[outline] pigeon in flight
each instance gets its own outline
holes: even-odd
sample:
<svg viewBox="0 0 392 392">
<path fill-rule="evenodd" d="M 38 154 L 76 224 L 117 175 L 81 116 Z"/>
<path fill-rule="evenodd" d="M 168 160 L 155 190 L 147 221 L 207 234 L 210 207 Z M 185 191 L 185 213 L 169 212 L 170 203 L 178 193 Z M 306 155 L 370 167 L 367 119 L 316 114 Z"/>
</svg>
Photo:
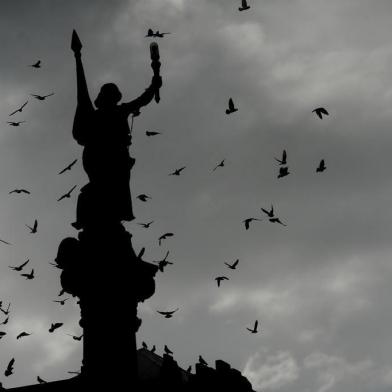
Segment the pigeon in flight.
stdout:
<svg viewBox="0 0 392 392">
<path fill-rule="evenodd" d="M 77 161 L 77 159 L 75 159 L 75 160 L 71 162 L 71 163 L 58 173 L 58 175 L 60 175 L 69 170 L 71 170 L 71 169 L 75 164 Z"/>
<path fill-rule="evenodd" d="M 226 262 L 224 264 L 229 268 L 233 270 L 235 270 L 239 262 L 239 258 L 238 260 L 237 258 L 233 264 L 230 264 Z"/>
<path fill-rule="evenodd" d="M 12 270 L 20 272 L 29 262 L 30 261 L 28 258 L 28 260 L 21 264 L 22 265 L 16 266 L 10 266 L 8 267 L 12 269 Z"/>
<path fill-rule="evenodd" d="M 283 150 L 282 157 L 281 159 L 275 158 L 274 158 L 278 163 L 279 161 L 279 165 L 283 165 L 282 166 L 287 164 L 287 154 L 286 150 Z"/>
<path fill-rule="evenodd" d="M 23 331 L 22 333 L 21 331 L 21 333 L 17 335 L 16 339 L 18 340 L 22 338 L 22 337 L 26 337 L 31 335 L 32 334 Z"/>
<path fill-rule="evenodd" d="M 39 384 L 44 384 L 48 382 L 44 380 L 39 376 L 37 376 L 37 380 Z"/>
<path fill-rule="evenodd" d="M 7 317 L 0 325 L 6 325 L 8 323 L 9 319 L 9 317 Z"/>
<path fill-rule="evenodd" d="M 169 251 L 168 250 L 163 260 L 158 261 L 158 269 L 162 272 L 164 272 L 164 268 L 168 265 L 173 265 L 173 263 L 168 261 L 167 260 L 167 256 L 169 255 Z"/>
<path fill-rule="evenodd" d="M 144 202 L 145 202 L 149 199 L 151 199 L 151 197 L 145 194 L 141 194 L 137 196 L 138 199 Z"/>
<path fill-rule="evenodd" d="M 229 115 L 230 114 L 235 112 L 238 111 L 238 108 L 235 108 L 234 103 L 232 98 L 229 98 L 228 107 L 225 112 Z"/>
<path fill-rule="evenodd" d="M 13 357 L 8 364 L 8 365 L 4 373 L 5 376 L 7 377 L 13 374 L 13 369 L 14 371 L 13 367 L 15 362 L 15 360 Z"/>
<path fill-rule="evenodd" d="M 275 217 L 276 218 L 271 218 L 268 220 L 272 223 L 276 223 L 280 224 L 284 226 L 288 226 L 287 225 L 281 222 L 280 219 Z"/>
<path fill-rule="evenodd" d="M 64 304 L 65 306 L 65 302 L 71 298 L 66 298 L 62 300 L 53 300 L 53 302 L 58 303 L 63 306 Z"/>
<path fill-rule="evenodd" d="M 271 218 L 274 217 L 274 210 L 273 205 L 271 205 L 271 209 L 269 211 L 263 208 L 260 209 Z"/>
<path fill-rule="evenodd" d="M 36 63 L 29 65 L 30 67 L 37 68 L 41 68 L 41 60 L 38 60 Z"/>
<path fill-rule="evenodd" d="M 156 347 L 154 344 L 153 346 L 150 351 L 150 352 L 155 353 L 156 349 Z"/>
<path fill-rule="evenodd" d="M 164 347 L 164 350 L 165 354 L 170 355 L 174 354 L 173 353 L 167 346 L 166 344 Z"/>
<path fill-rule="evenodd" d="M 225 159 L 223 159 L 220 163 L 216 165 L 212 171 L 214 171 L 218 168 L 220 167 L 224 167 L 225 161 Z"/>
<path fill-rule="evenodd" d="M 28 227 L 30 229 L 30 233 L 32 234 L 37 233 L 38 221 L 36 220 L 35 219 L 33 227 L 31 227 L 27 225 L 25 226 Z"/>
<path fill-rule="evenodd" d="M 68 334 L 67 335 L 72 337 L 74 339 L 72 340 L 81 341 L 82 337 L 83 339 L 83 334 L 79 336 Z"/>
<path fill-rule="evenodd" d="M 31 192 L 25 189 L 15 189 L 11 191 L 10 190 L 9 194 L 15 193 L 20 194 L 20 193 L 31 194 Z"/>
<path fill-rule="evenodd" d="M 57 329 L 61 327 L 64 324 L 62 323 L 52 323 L 50 329 L 49 327 L 49 332 L 52 333 Z"/>
<path fill-rule="evenodd" d="M 176 169 L 171 173 L 168 175 L 174 175 L 179 176 L 181 173 L 186 167 L 182 167 L 178 169 Z"/>
<path fill-rule="evenodd" d="M 45 95 L 31 94 L 29 94 L 38 100 L 44 100 L 48 97 L 54 95 L 54 93 L 52 93 Z"/>
<path fill-rule="evenodd" d="M 319 164 L 319 165 L 316 170 L 316 172 L 322 172 L 326 170 L 325 162 L 324 159 L 322 159 Z"/>
<path fill-rule="evenodd" d="M 166 318 L 172 318 L 174 313 L 180 309 L 178 308 L 172 311 L 157 311 L 158 313 L 162 315 Z"/>
<path fill-rule="evenodd" d="M 244 220 L 243 219 L 244 226 L 245 224 L 245 229 L 248 230 L 250 226 L 250 222 L 255 221 L 261 221 L 261 219 L 255 218 L 248 218 Z"/>
<path fill-rule="evenodd" d="M 198 363 L 204 366 L 208 366 L 208 364 L 203 358 L 200 354 L 199 356 L 199 361 Z"/>
<path fill-rule="evenodd" d="M 291 173 L 288 171 L 288 167 L 280 167 L 279 169 L 279 173 L 277 178 L 282 178 L 289 175 Z"/>
<path fill-rule="evenodd" d="M 34 277 L 34 269 L 32 269 L 30 273 L 31 274 L 24 273 L 26 274 L 21 274 L 21 276 L 26 277 L 27 280 L 31 280 L 34 279 L 35 275 Z"/>
<path fill-rule="evenodd" d="M 159 246 L 161 246 L 162 240 L 166 239 L 170 237 L 173 237 L 174 235 L 174 233 L 169 233 L 171 232 L 167 233 L 166 233 L 160 236 L 158 240 L 159 244 Z"/>
<path fill-rule="evenodd" d="M 250 7 L 247 2 L 247 0 L 242 0 L 241 3 L 241 7 L 238 8 L 239 11 L 243 11 L 249 9 L 250 9 Z"/>
<path fill-rule="evenodd" d="M 247 328 L 247 330 L 251 332 L 253 334 L 257 333 L 258 332 L 257 327 L 258 329 L 258 321 L 256 320 L 254 324 L 254 325 L 253 329 Z"/>
<path fill-rule="evenodd" d="M 146 136 L 150 137 L 153 136 L 162 134 L 160 132 L 150 131 L 146 131 L 145 134 L 146 132 Z"/>
<path fill-rule="evenodd" d="M 142 344 L 142 348 L 146 349 L 147 351 L 148 347 L 147 345 L 143 340 Z"/>
<path fill-rule="evenodd" d="M 7 333 L 2 331 L 0 333 L 0 339 L 2 339 Z"/>
<path fill-rule="evenodd" d="M 76 185 L 70 189 L 67 193 L 63 195 L 57 200 L 58 202 L 66 198 L 70 198 L 71 196 L 71 194 L 76 187 Z"/>
<path fill-rule="evenodd" d="M 8 124 L 12 126 L 20 126 L 20 124 L 27 122 L 25 121 L 21 121 L 15 122 L 7 121 Z"/>
<path fill-rule="evenodd" d="M 313 112 L 321 119 L 323 119 L 323 115 L 329 115 L 328 111 L 324 108 L 322 107 L 320 107 L 315 109 L 311 112 Z"/>
<path fill-rule="evenodd" d="M 217 286 L 220 287 L 221 281 L 225 280 L 229 280 L 230 279 L 224 276 L 218 276 L 220 277 L 216 277 L 215 279 L 217 283 Z"/>
<path fill-rule="evenodd" d="M 154 221 L 151 221 L 147 223 L 139 223 L 137 224 L 147 229 L 147 227 L 148 229 L 153 222 L 154 224 Z"/>
<path fill-rule="evenodd" d="M 27 105 L 28 101 L 28 99 L 23 105 L 16 110 L 10 114 L 8 115 L 11 116 L 18 112 L 22 112 L 23 108 Z"/>
</svg>

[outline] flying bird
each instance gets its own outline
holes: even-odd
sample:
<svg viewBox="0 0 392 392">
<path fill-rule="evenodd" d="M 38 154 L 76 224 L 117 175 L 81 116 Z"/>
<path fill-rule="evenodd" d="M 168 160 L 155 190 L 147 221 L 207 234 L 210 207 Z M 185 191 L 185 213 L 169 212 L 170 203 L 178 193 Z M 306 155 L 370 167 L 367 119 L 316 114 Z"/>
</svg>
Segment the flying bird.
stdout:
<svg viewBox="0 0 392 392">
<path fill-rule="evenodd" d="M 228 107 L 225 112 L 229 115 L 230 114 L 235 112 L 238 111 L 238 108 L 235 108 L 234 103 L 232 98 L 229 98 Z"/>
<path fill-rule="evenodd" d="M 21 274 L 21 276 L 26 277 L 27 280 L 31 280 L 34 279 L 35 275 L 34 277 L 34 269 L 32 269 L 30 273 L 31 274 L 24 273 L 26 274 Z"/>
<path fill-rule="evenodd" d="M 243 11 L 249 9 L 250 9 L 250 7 L 247 2 L 247 0 L 242 0 L 241 3 L 241 7 L 238 8 L 239 11 Z"/>
<path fill-rule="evenodd" d="M 15 193 L 20 194 L 20 193 L 31 194 L 31 192 L 25 189 L 15 189 L 11 191 L 10 190 L 9 194 Z"/>
<path fill-rule="evenodd" d="M 67 335 L 72 337 L 74 339 L 72 340 L 81 341 L 82 337 L 83 339 L 83 334 L 79 336 L 68 334 Z"/>
<path fill-rule="evenodd" d="M 52 323 L 50 329 L 49 327 L 49 332 L 52 333 L 57 329 L 61 327 L 64 324 L 62 323 Z"/>
<path fill-rule="evenodd" d="M 30 67 L 37 68 L 41 68 L 41 60 L 38 60 L 36 63 L 29 65 Z"/>
<path fill-rule="evenodd" d="M 25 332 L 21 332 L 21 333 L 17 335 L 16 339 L 18 340 L 22 338 L 22 337 L 26 337 L 32 335 L 29 333 Z"/>
<path fill-rule="evenodd" d="M 154 224 L 154 221 L 151 221 L 147 223 L 139 223 L 137 224 L 147 229 L 147 227 L 148 229 L 153 222 Z"/>
<path fill-rule="evenodd" d="M 20 124 L 27 122 L 25 121 L 21 121 L 15 122 L 7 121 L 8 124 L 12 126 L 20 126 Z"/>
<path fill-rule="evenodd" d="M 239 262 L 239 258 L 238 260 L 237 258 L 233 264 L 230 264 L 226 262 L 224 264 L 229 268 L 233 270 L 235 270 Z"/>
<path fill-rule="evenodd" d="M 277 178 L 282 178 L 289 175 L 291 173 L 288 171 L 288 167 L 280 167 L 279 169 L 279 173 Z"/>
<path fill-rule="evenodd" d="M 8 267 L 12 269 L 12 270 L 20 272 L 29 262 L 30 261 L 28 258 L 28 260 L 21 264 L 22 265 L 16 266 L 10 266 Z"/>
<path fill-rule="evenodd" d="M 7 308 L 7 310 L 5 310 L 1 307 L 0 306 L 0 311 L 7 316 L 9 314 L 10 310 L 10 302 Z"/>
<path fill-rule="evenodd" d="M 71 163 L 58 173 L 58 175 L 60 175 L 67 171 L 71 170 L 71 169 L 75 164 L 77 161 L 77 159 L 75 159 L 75 160 L 71 162 Z"/>
<path fill-rule="evenodd" d="M 27 225 L 25 226 L 28 227 L 30 229 L 30 233 L 32 234 L 37 233 L 38 221 L 36 220 L 35 219 L 33 227 L 31 227 Z"/>
<path fill-rule="evenodd" d="M 245 224 L 245 229 L 248 230 L 250 226 L 250 222 L 255 221 L 261 221 L 261 219 L 255 218 L 248 218 L 244 220 L 243 219 L 244 226 Z"/>
<path fill-rule="evenodd" d="M 9 317 L 7 317 L 0 325 L 6 325 L 8 323 L 9 319 Z"/>
<path fill-rule="evenodd" d="M 2 331 L 0 333 L 0 339 L 2 339 L 7 333 Z"/>
<path fill-rule="evenodd" d="M 71 298 L 66 298 L 62 300 L 53 300 L 53 302 L 58 303 L 63 306 L 64 304 L 65 306 L 65 302 Z"/>
<path fill-rule="evenodd" d="M 267 210 L 263 208 L 260 209 L 271 218 L 274 217 L 274 210 L 273 205 L 271 205 L 271 209 L 269 210 Z"/>
<path fill-rule="evenodd" d="M 287 154 L 286 150 L 283 150 L 282 157 L 281 159 L 275 158 L 274 158 L 278 163 L 279 161 L 279 165 L 286 165 L 287 163 Z"/>
<path fill-rule="evenodd" d="M 13 367 L 15 362 L 15 360 L 13 357 L 8 364 L 8 365 L 4 373 L 5 376 L 7 377 L 13 374 L 13 369 L 14 371 Z"/>
<path fill-rule="evenodd" d="M 179 176 L 181 173 L 186 167 L 182 167 L 178 169 L 176 169 L 171 173 L 168 175 L 174 175 Z"/>
<path fill-rule="evenodd" d="M 157 311 L 158 313 L 162 315 L 166 318 L 172 318 L 174 313 L 180 309 L 178 308 L 172 311 Z"/>
<path fill-rule="evenodd" d="M 253 329 L 247 328 L 247 330 L 251 332 L 253 334 L 257 333 L 258 332 L 257 327 L 258 329 L 258 321 L 256 320 L 254 324 L 254 325 Z"/>
<path fill-rule="evenodd" d="M 141 194 L 137 196 L 138 199 L 144 202 L 145 202 L 149 199 L 151 199 L 151 197 L 145 194 Z"/>
<path fill-rule="evenodd" d="M 158 240 L 159 244 L 159 246 L 161 246 L 162 240 L 166 239 L 170 237 L 173 237 L 174 235 L 174 233 L 169 233 L 171 232 L 167 233 L 166 233 L 160 236 Z"/>
<path fill-rule="evenodd" d="M 166 344 L 164 347 L 164 350 L 165 354 L 170 355 L 174 354 L 173 353 L 167 346 Z"/>
<path fill-rule="evenodd" d="M 216 165 L 212 171 L 214 171 L 218 168 L 220 167 L 224 167 L 225 159 L 223 159 L 220 163 Z"/>
<path fill-rule="evenodd" d="M 31 94 L 29 94 L 38 100 L 44 100 L 48 97 L 54 95 L 54 93 L 52 93 L 45 95 Z"/>
<path fill-rule="evenodd" d="M 329 115 L 328 111 L 324 108 L 322 107 L 320 107 L 315 109 L 311 112 L 313 112 L 321 119 L 323 119 L 323 115 Z"/>
<path fill-rule="evenodd" d="M 208 364 L 203 358 L 200 354 L 199 356 L 199 361 L 198 363 L 205 366 L 208 366 Z"/>
<path fill-rule="evenodd" d="M 66 198 L 70 198 L 71 196 L 71 194 L 76 187 L 76 185 L 70 189 L 67 193 L 63 195 L 57 200 L 58 202 Z"/>
<path fill-rule="evenodd" d="M 288 226 L 287 225 L 281 222 L 279 218 L 271 218 L 268 220 L 272 223 L 276 223 L 280 224 L 284 226 Z"/>
<path fill-rule="evenodd" d="M 44 384 L 48 382 L 44 380 L 39 376 L 37 376 L 37 380 L 39 384 Z"/>
<path fill-rule="evenodd" d="M 145 134 L 146 132 L 146 136 L 150 137 L 153 136 L 162 134 L 160 132 L 150 131 L 146 131 Z"/>
<path fill-rule="evenodd" d="M 319 165 L 316 170 L 316 172 L 322 172 L 326 170 L 325 162 L 324 159 L 322 159 L 319 164 Z"/>
<path fill-rule="evenodd" d="M 225 280 L 229 280 L 230 279 L 224 276 L 218 276 L 220 277 L 216 277 L 215 279 L 217 283 L 218 287 L 220 287 L 221 281 Z"/>
<path fill-rule="evenodd" d="M 164 272 L 164 268 L 168 265 L 174 265 L 172 264 L 174 263 L 167 261 L 167 256 L 169 255 L 169 251 L 168 250 L 163 260 L 158 261 L 158 267 L 161 272 Z"/>
<path fill-rule="evenodd" d="M 28 101 L 28 99 L 23 105 L 16 110 L 10 114 L 8 115 L 11 116 L 18 112 L 22 112 L 23 108 L 27 105 Z"/>
</svg>

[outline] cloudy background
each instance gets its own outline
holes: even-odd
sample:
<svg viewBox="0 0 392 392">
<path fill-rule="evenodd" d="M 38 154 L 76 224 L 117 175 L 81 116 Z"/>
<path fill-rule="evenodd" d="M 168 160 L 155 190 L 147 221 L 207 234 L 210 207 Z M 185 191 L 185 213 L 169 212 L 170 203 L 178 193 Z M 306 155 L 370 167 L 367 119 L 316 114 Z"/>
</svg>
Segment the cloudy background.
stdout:
<svg viewBox="0 0 392 392">
<path fill-rule="evenodd" d="M 202 356 L 211 364 L 221 358 L 245 373 L 256 390 L 289 392 L 390 391 L 392 386 L 392 293 L 391 240 L 392 226 L 390 157 L 392 112 L 392 46 L 390 42 L 392 3 L 388 0 L 253 0 L 249 11 L 238 13 L 239 0 L 146 0 L 124 1 L 0 0 L 0 60 L 0 237 L 14 245 L 0 245 L 0 300 L 12 303 L 9 324 L 1 329 L 8 333 L 0 342 L 0 374 L 13 356 L 16 360 L 14 376 L 0 379 L 6 387 L 34 384 L 38 374 L 47 381 L 66 378 L 81 366 L 81 344 L 64 334 L 80 332 L 78 307 L 72 299 L 62 307 L 53 302 L 60 289 L 58 270 L 50 266 L 62 237 L 76 234 L 70 225 L 75 216 L 76 195 L 57 204 L 56 199 L 74 185 L 83 186 L 87 180 L 80 163 L 81 149 L 70 136 L 76 101 L 74 58 L 70 49 L 71 29 L 76 28 L 84 45 L 83 57 L 91 95 L 94 99 L 102 82 L 116 82 L 121 88 L 124 99 L 132 99 L 146 89 L 151 77 L 147 32 L 148 27 L 173 33 L 159 40 L 164 84 L 159 105 L 151 103 L 135 121 L 132 154 L 137 160 L 132 176 L 133 194 L 146 193 L 153 197 L 147 204 L 134 200 L 136 222 L 156 221 L 148 231 L 131 222 L 126 226 L 134 234 L 134 249 L 146 248 L 146 260 L 160 260 L 169 249 L 172 265 L 158 275 L 156 295 L 139 308 L 143 321 L 137 340 L 156 345 L 160 354 L 165 343 L 174 351 L 176 360 L 185 368 Z M 287 227 L 257 221 L 245 232 L 242 219 L 262 216 L 261 208 L 272 204 Z M 291 175 L 278 181 L 275 158 L 286 148 Z M 29 282 L 7 267 L 23 263 L 28 257 L 37 277 Z M 8 127 L 9 114 L 29 98 L 29 104 L 14 119 L 27 121 L 19 127 Z M 232 96 L 240 111 L 227 117 L 224 112 L 228 98 Z M 331 115 L 321 121 L 311 111 L 318 106 L 325 106 Z M 167 310 L 181 308 L 171 320 L 163 319 L 155 310 Z M 157 238 L 167 230 L 176 234 L 159 248 Z M 254 336 L 245 331 L 258 318 L 262 331 Z M 42 102 L 29 97 L 30 93 L 46 94 L 54 91 L 55 95 Z M 31 196 L 7 194 L 17 186 L 31 190 Z M 58 176 L 59 171 L 77 157 L 79 161 L 72 171 Z M 321 175 L 314 172 L 320 159 L 325 158 L 328 170 Z M 51 322 L 64 322 L 65 326 L 51 335 L 47 332 Z M 213 278 L 220 274 L 231 278 L 218 289 Z M 30 235 L 26 226 L 38 218 L 38 234 Z M 237 271 L 229 271 L 223 263 L 241 259 Z M 180 177 L 168 177 L 168 173 L 181 166 L 187 166 Z M 108 311 L 102 313 L 102 330 L 106 320 L 117 318 Z M 145 130 L 161 131 L 162 135 L 146 139 Z M 15 335 L 24 330 L 34 335 L 17 341 Z M 43 67 L 38 70 L 26 66 L 41 58 Z M 212 173 L 212 167 L 225 158 L 226 166 Z"/>
</svg>

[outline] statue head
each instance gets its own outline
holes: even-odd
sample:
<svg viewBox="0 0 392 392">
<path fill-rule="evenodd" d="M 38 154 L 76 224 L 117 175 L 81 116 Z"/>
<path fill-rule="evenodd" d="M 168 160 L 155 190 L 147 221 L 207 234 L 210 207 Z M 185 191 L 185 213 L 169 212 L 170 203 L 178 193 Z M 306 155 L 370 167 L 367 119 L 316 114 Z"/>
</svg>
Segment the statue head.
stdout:
<svg viewBox="0 0 392 392">
<path fill-rule="evenodd" d="M 102 86 L 100 91 L 97 97 L 94 102 L 95 106 L 99 109 L 111 108 L 112 107 L 116 106 L 119 101 L 121 100 L 122 96 L 122 95 L 118 88 L 116 84 L 112 83 L 107 83 Z"/>
</svg>

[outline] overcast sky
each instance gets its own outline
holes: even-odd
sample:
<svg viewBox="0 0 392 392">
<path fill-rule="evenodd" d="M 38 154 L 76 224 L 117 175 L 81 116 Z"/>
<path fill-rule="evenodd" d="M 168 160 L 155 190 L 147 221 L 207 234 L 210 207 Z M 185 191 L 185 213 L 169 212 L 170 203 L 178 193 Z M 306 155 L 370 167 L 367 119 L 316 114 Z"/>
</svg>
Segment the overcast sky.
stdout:
<svg viewBox="0 0 392 392">
<path fill-rule="evenodd" d="M 131 181 L 136 221 L 125 226 L 133 233 L 135 250 L 146 247 L 145 260 L 159 260 L 169 249 L 171 265 L 157 275 L 156 295 L 139 308 L 143 322 L 137 338 L 157 347 L 159 354 L 167 344 L 182 367 L 195 363 L 200 354 L 211 364 L 221 358 L 246 374 L 256 390 L 291 392 L 382 392 L 392 390 L 392 290 L 391 286 L 392 182 L 390 157 L 392 112 L 391 0 L 250 0 L 251 10 L 238 12 L 239 1 L 229 0 L 67 0 L 1 0 L 0 25 L 0 184 L 0 238 L 13 244 L 0 246 L 0 301 L 12 303 L 9 324 L 1 329 L 8 333 L 0 342 L 0 380 L 6 388 L 35 383 L 37 374 L 46 380 L 64 379 L 80 368 L 81 346 L 65 333 L 80 334 L 78 307 L 73 299 L 62 306 L 52 302 L 60 290 L 59 271 L 50 266 L 62 237 L 77 234 L 69 224 L 75 220 L 76 194 L 58 204 L 56 199 L 76 184 L 79 190 L 87 181 L 80 160 L 82 150 L 72 138 L 71 131 L 76 102 L 75 68 L 69 40 L 75 27 L 83 43 L 83 58 L 91 96 L 95 98 L 102 83 L 117 82 L 126 100 L 137 97 L 151 81 L 148 28 L 172 33 L 159 40 L 163 81 L 160 104 L 151 103 L 135 121 L 131 153 L 136 159 Z M 29 282 L 7 267 L 29 259 L 37 277 Z M 286 148 L 291 175 L 277 180 L 278 165 L 273 157 L 279 157 Z M 272 205 L 287 227 L 269 223 L 259 208 Z M 11 118 L 27 121 L 19 127 L 8 126 L 9 114 L 28 99 L 26 108 Z M 320 121 L 311 111 L 317 106 L 325 106 L 331 115 Z M 229 116 L 225 114 L 228 98 L 232 96 L 240 111 Z M 14 375 L 5 379 L 4 370 L 12 356 L 16 358 Z M 168 310 L 181 308 L 172 319 L 163 319 L 155 310 Z M 79 159 L 73 170 L 58 177 L 57 173 L 75 158 Z M 262 331 L 252 336 L 246 329 L 258 318 Z M 262 217 L 246 231 L 241 220 L 250 217 Z M 176 233 L 159 248 L 157 238 L 168 231 Z M 32 195 L 8 195 L 11 189 L 28 188 Z M 39 221 L 38 234 L 30 234 L 25 224 L 32 225 L 35 218 Z M 56 93 L 42 103 L 28 95 Z M 104 331 L 106 319 L 116 320 L 116 315 L 103 311 L 101 327 Z M 153 196 L 147 204 L 134 199 L 140 192 Z M 51 322 L 65 322 L 54 334 L 47 333 Z M 228 270 L 224 263 L 239 258 L 237 271 Z M 323 157 L 328 169 L 320 175 L 314 172 Z M 230 277 L 219 289 L 213 279 L 219 275 Z M 155 220 L 147 231 L 134 223 Z M 180 177 L 168 176 L 174 169 L 186 166 Z M 18 341 L 14 337 L 23 330 L 33 334 Z M 27 67 L 39 59 L 43 62 L 41 70 Z M 147 139 L 145 130 L 163 132 Z M 226 167 L 211 171 L 224 158 Z"/>
</svg>

